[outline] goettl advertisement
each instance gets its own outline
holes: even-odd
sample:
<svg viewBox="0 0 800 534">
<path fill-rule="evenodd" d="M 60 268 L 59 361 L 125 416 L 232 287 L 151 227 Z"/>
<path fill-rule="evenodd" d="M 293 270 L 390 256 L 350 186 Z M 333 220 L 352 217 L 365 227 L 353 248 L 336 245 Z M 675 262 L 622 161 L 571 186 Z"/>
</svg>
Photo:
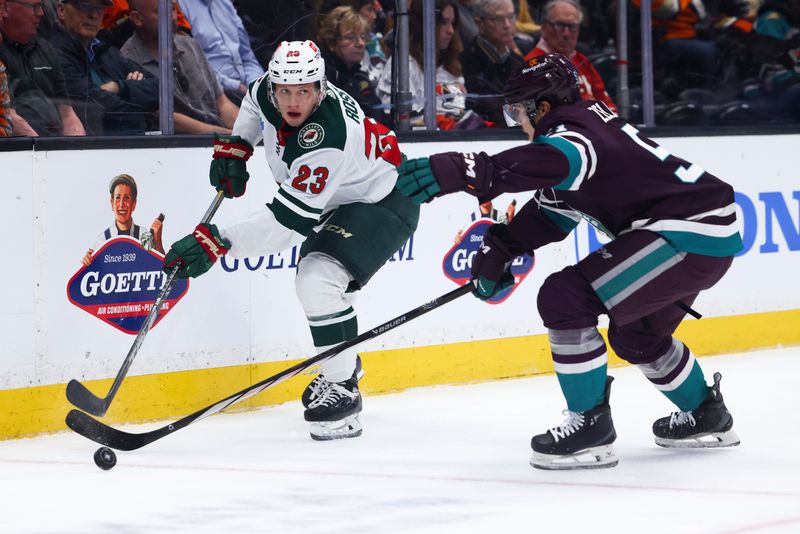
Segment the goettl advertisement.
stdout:
<svg viewBox="0 0 800 534">
<path fill-rule="evenodd" d="M 161 235 L 161 225 L 165 217 L 161 213 L 147 229 L 136 224 L 133 219 L 138 193 L 137 183 L 130 175 L 122 174 L 112 180 L 109 187 L 111 208 L 114 215 L 114 223 L 101 232 L 92 248 L 88 249 L 81 260 L 82 265 L 67 283 L 67 296 L 71 303 L 97 318 L 128 334 L 137 335 L 167 281 L 168 275 L 162 270 L 164 250 Z M 153 327 L 172 309 L 188 290 L 189 280 L 177 280 L 163 301 Z"/>
</svg>

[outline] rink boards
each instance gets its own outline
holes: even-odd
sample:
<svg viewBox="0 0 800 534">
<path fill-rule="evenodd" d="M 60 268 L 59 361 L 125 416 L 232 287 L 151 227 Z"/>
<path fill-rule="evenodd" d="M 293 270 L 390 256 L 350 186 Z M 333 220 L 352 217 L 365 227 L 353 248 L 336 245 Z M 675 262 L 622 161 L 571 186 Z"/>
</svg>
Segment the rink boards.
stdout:
<svg viewBox="0 0 800 534">
<path fill-rule="evenodd" d="M 98 394 L 105 394 L 133 340 L 130 326 L 147 313 L 147 296 L 159 288 L 158 258 L 146 253 L 132 254 L 124 243 L 110 243 L 88 270 L 79 261 L 113 220 L 107 187 L 112 177 L 124 172 L 137 179 L 139 194 L 133 220 L 146 229 L 159 213 L 164 213 L 164 246 L 192 231 L 214 196 L 207 179 L 210 148 L 145 149 L 0 153 L 6 178 L 0 204 L 7 258 L 0 268 L 2 357 L 0 361 L 0 439 L 63 429 L 67 405 L 63 386 L 71 377 L 83 381 Z M 226 259 L 171 300 L 169 312 L 149 333 L 105 421 L 115 422 L 168 418 L 193 411 L 314 354 L 304 315 L 294 293 L 295 250 L 247 260 Z M 736 191 L 746 247 L 722 282 L 699 298 L 694 307 L 704 314 L 703 320 L 686 319 L 678 333 L 698 356 L 800 343 L 800 182 L 794 154 L 800 144 L 800 135 L 700 138 L 665 138 L 660 144 L 730 182 Z M 536 293 L 547 274 L 577 261 L 605 239 L 583 224 L 569 239 L 538 251 L 532 273 L 504 303 L 493 307 L 466 296 L 364 345 L 362 354 L 368 372 L 362 387 L 370 394 L 424 385 L 475 381 L 552 372 L 545 331 L 536 311 Z M 468 227 L 477 203 L 468 195 L 451 195 L 423 207 L 418 231 L 356 298 L 360 331 L 376 326 L 456 287 L 446 272 L 468 268 L 469 256 L 456 254 L 443 266 L 457 231 Z M 224 201 L 213 222 L 227 224 L 268 203 L 275 189 L 259 147 L 249 165 L 251 178 L 245 198 Z M 508 141 L 403 144 L 404 152 L 413 157 L 449 150 L 498 152 L 517 143 Z M 310 376 L 300 376 L 243 403 L 242 407 L 293 401 Z M 503 195 L 494 204 L 502 212 L 513 199 L 520 207 L 530 195 Z"/>
</svg>

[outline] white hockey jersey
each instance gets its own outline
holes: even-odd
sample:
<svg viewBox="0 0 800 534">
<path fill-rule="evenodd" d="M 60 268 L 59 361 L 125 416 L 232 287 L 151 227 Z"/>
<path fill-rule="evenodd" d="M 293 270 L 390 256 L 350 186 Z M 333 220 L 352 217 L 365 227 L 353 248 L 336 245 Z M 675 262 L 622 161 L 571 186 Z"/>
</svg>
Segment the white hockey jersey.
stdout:
<svg viewBox="0 0 800 534">
<path fill-rule="evenodd" d="M 339 206 L 356 202 L 375 203 L 387 196 L 394 187 L 397 179 L 396 166 L 400 164 L 401 155 L 395 135 L 389 128 L 366 116 L 352 97 L 331 84 L 327 84 L 327 96 L 303 124 L 296 128 L 288 127 L 268 97 L 268 75 L 264 76 L 252 84 L 243 102 L 232 132 L 255 146 L 263 138 L 267 161 L 280 189 L 266 208 L 235 225 L 220 229 L 220 234 L 232 242 L 231 255 L 238 257 L 281 251 L 302 241 L 326 215 Z"/>
</svg>

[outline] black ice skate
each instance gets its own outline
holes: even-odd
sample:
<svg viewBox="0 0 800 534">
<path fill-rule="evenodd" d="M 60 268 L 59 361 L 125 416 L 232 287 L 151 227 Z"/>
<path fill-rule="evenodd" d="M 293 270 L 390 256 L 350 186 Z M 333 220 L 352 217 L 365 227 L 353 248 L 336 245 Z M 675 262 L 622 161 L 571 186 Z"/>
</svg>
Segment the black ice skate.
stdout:
<svg viewBox="0 0 800 534">
<path fill-rule="evenodd" d="M 709 389 L 708 396 L 704 402 L 695 410 L 688 412 L 674 412 L 669 416 L 657 420 L 653 425 L 653 432 L 655 436 L 655 442 L 658 446 L 673 448 L 707 448 L 735 446 L 741 444 L 738 436 L 732 429 L 733 419 L 725 405 L 720 390 L 721 374 L 717 372 L 713 375 L 714 383 Z"/>
<path fill-rule="evenodd" d="M 329 388 L 331 383 L 321 374 L 318 374 L 308 385 L 302 393 L 301 400 L 304 408 L 308 408 L 313 401 L 317 399 Z M 352 377 L 358 382 L 363 377 L 365 373 L 362 367 L 360 356 L 357 355 L 355 370 Z"/>
<path fill-rule="evenodd" d="M 613 377 L 607 376 L 604 400 L 600 405 L 583 412 L 563 411 L 567 417 L 561 425 L 533 437 L 531 443 L 533 451 L 530 463 L 536 468 L 551 470 L 562 470 L 604 468 L 616 466 L 618 462 L 613 446 L 616 436 L 609 405 L 610 389 Z"/>
<path fill-rule="evenodd" d="M 310 403 L 304 414 L 305 420 L 311 422 L 310 432 L 312 439 L 322 441 L 361 436 L 362 429 L 359 419 L 359 414 L 362 409 L 362 401 L 355 376 L 345 381 L 330 383 L 327 389 L 315 400 Z"/>
</svg>

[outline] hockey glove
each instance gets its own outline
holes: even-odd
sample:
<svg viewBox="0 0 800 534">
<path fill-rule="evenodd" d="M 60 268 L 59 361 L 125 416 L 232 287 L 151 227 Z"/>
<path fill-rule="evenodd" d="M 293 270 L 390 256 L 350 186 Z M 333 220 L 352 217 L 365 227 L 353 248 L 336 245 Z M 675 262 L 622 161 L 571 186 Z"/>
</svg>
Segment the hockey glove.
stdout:
<svg viewBox="0 0 800 534">
<path fill-rule="evenodd" d="M 448 152 L 425 158 L 412 159 L 404 162 L 399 166 L 397 188 L 401 193 L 410 198 L 417 204 L 421 204 L 436 196 L 440 196 L 459 191 L 465 191 L 481 199 L 487 199 L 491 192 L 493 172 L 494 172 L 492 160 L 483 153 L 478 154 L 470 153 Z"/>
<path fill-rule="evenodd" d="M 235 135 L 227 136 L 215 134 L 213 147 L 214 153 L 210 168 L 210 182 L 216 189 L 224 192 L 227 199 L 241 196 L 245 193 L 246 185 L 249 175 L 246 169 L 246 162 L 253 153 L 253 147 L 246 141 Z"/>
<path fill-rule="evenodd" d="M 427 201 L 442 190 L 436 179 L 430 166 L 429 157 L 412 159 L 404 160 L 398 168 L 398 177 L 396 188 L 404 195 L 410 198 L 415 204 L 420 205 Z"/>
<path fill-rule="evenodd" d="M 500 237 L 507 227 L 503 224 L 496 224 L 491 227 L 484 236 L 483 243 L 480 249 L 473 259 L 471 271 L 475 288 L 473 295 L 482 300 L 487 300 L 506 289 L 514 285 L 515 279 L 509 269 L 514 256 L 503 243 Z"/>
<path fill-rule="evenodd" d="M 218 259 L 227 253 L 231 246 L 230 241 L 221 237 L 216 226 L 212 224 L 199 224 L 194 232 L 174 243 L 165 258 L 164 271 L 168 272 L 175 268 L 178 268 L 177 277 L 181 278 L 196 277 L 208 271 Z"/>
</svg>

